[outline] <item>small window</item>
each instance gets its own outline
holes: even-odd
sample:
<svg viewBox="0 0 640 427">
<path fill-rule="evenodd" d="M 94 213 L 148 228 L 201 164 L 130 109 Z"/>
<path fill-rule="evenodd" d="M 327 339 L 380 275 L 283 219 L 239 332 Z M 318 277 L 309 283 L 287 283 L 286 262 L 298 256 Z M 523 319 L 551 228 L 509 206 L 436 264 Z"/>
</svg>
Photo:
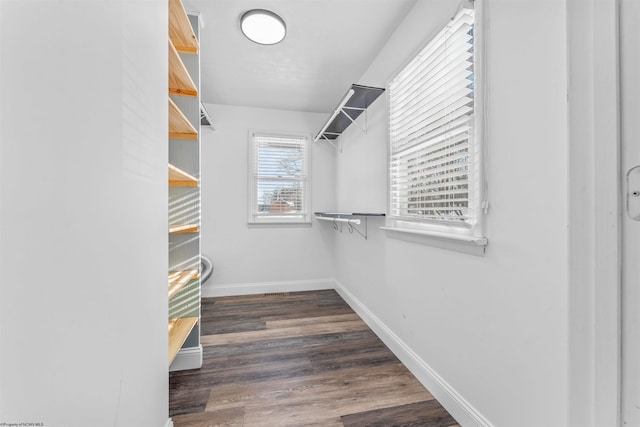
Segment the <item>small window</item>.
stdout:
<svg viewBox="0 0 640 427">
<path fill-rule="evenodd" d="M 476 125 L 477 107 L 474 19 L 474 9 L 463 8 L 389 84 L 390 120 L 389 181 L 389 205 L 388 226 L 443 233 L 477 235 L 480 212 L 480 140 Z"/>
<path fill-rule="evenodd" d="M 309 156 L 308 137 L 296 135 L 281 135 L 261 133 L 250 133 L 249 204 L 248 223 L 295 223 L 310 222 L 308 180 Z"/>
</svg>

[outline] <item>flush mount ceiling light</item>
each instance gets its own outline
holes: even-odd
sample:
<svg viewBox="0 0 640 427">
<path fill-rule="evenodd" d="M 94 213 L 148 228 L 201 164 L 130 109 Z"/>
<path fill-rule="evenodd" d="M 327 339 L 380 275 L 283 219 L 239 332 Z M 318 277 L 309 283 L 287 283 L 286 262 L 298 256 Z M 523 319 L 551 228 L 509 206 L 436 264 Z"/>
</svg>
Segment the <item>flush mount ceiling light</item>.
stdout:
<svg viewBox="0 0 640 427">
<path fill-rule="evenodd" d="M 271 45 L 276 44 L 283 40 L 286 34 L 286 26 L 284 21 L 276 14 L 270 11 L 261 9 L 254 9 L 243 14 L 240 21 L 242 32 L 248 39 L 256 43 L 264 45 Z"/>
</svg>

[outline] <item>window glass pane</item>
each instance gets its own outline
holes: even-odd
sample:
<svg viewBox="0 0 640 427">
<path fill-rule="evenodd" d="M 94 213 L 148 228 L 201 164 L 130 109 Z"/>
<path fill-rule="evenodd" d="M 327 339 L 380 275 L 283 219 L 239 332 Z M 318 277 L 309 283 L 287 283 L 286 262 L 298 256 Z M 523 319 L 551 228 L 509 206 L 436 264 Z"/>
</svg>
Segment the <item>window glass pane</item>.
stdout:
<svg viewBox="0 0 640 427">
<path fill-rule="evenodd" d="M 257 184 L 257 200 L 258 212 L 262 214 L 299 214 L 303 212 L 303 204 L 304 186 L 303 182 L 293 181 L 279 181 L 259 180 Z"/>
</svg>

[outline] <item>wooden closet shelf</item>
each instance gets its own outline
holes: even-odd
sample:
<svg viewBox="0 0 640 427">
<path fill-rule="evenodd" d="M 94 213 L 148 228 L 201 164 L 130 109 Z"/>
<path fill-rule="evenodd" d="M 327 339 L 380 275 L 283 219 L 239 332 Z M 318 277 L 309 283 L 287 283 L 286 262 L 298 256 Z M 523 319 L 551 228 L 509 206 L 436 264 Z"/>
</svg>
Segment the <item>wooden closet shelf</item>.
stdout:
<svg viewBox="0 0 640 427">
<path fill-rule="evenodd" d="M 179 55 L 171 40 L 168 40 L 169 54 L 169 77 L 168 82 L 170 94 L 197 97 L 198 95 L 198 90 Z"/>
<path fill-rule="evenodd" d="M 199 180 L 186 172 L 170 164 L 168 165 L 169 171 L 169 186 L 178 187 L 199 187 Z"/>
<path fill-rule="evenodd" d="M 193 280 L 197 279 L 199 275 L 198 270 L 187 270 L 183 271 L 178 271 L 170 272 L 168 276 L 168 298 L 170 299 L 174 297 L 178 292 L 181 289 L 188 283 Z"/>
<path fill-rule="evenodd" d="M 192 54 L 197 54 L 199 50 L 199 44 L 189 20 L 181 0 L 169 0 L 169 35 L 177 51 Z"/>
<path fill-rule="evenodd" d="M 169 225 L 169 232 L 170 234 L 175 233 L 198 233 L 199 231 L 199 226 L 196 224 L 172 224 L 174 225 Z"/>
<path fill-rule="evenodd" d="M 173 101 L 169 97 L 169 138 L 196 140 L 198 139 L 198 133 L 196 129 Z"/>
<path fill-rule="evenodd" d="M 169 343 L 168 355 L 169 365 L 173 362 L 178 352 L 191 332 L 198 322 L 198 317 L 189 317 L 185 318 L 170 319 L 168 323 Z"/>
</svg>

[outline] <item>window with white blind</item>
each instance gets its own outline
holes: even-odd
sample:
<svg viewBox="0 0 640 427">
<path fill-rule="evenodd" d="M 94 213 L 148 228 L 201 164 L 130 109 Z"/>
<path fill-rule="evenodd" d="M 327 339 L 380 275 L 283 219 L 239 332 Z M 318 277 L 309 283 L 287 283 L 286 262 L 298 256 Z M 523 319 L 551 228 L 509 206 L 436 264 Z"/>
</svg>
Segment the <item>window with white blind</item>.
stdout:
<svg viewBox="0 0 640 427">
<path fill-rule="evenodd" d="M 309 156 L 308 136 L 282 135 L 251 132 L 249 140 L 250 161 L 249 174 L 249 206 L 248 219 L 249 223 L 289 223 L 310 222 L 308 210 L 309 189 L 308 182 Z"/>
<path fill-rule="evenodd" d="M 478 100 L 476 84 L 474 9 L 462 8 L 442 30 L 405 66 L 389 84 L 390 121 L 389 190 L 389 226 L 475 236 L 480 213 L 480 145 L 476 122 Z"/>
</svg>

